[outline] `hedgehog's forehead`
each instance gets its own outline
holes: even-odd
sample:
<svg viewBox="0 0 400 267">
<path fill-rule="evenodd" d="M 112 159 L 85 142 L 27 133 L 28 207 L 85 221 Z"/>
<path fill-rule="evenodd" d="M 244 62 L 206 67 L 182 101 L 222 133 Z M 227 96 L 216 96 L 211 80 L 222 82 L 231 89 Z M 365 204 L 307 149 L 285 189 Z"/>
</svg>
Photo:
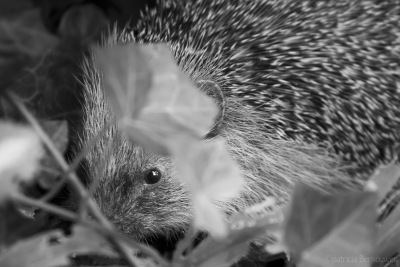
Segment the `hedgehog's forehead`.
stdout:
<svg viewBox="0 0 400 267">
<path fill-rule="evenodd" d="M 103 137 L 88 154 L 87 158 L 91 167 L 100 168 L 106 168 L 105 172 L 114 173 L 119 171 L 123 168 L 130 172 L 140 172 L 150 168 L 165 164 L 169 161 L 168 158 L 158 154 L 153 153 L 136 144 L 124 135 L 114 125 L 105 133 Z"/>
</svg>

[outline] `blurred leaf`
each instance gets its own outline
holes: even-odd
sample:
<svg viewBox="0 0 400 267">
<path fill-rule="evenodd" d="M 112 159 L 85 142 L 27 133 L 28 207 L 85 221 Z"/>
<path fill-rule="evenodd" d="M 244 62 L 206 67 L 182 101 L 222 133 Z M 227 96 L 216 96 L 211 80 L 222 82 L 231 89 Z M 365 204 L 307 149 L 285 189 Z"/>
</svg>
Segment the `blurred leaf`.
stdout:
<svg viewBox="0 0 400 267">
<path fill-rule="evenodd" d="M 39 56 L 49 49 L 53 47 L 57 44 L 57 39 L 53 36 L 46 32 L 41 22 L 39 10 L 31 10 L 23 13 L 14 19 L 0 20 L 0 91 L 14 82 L 16 75 L 25 65 L 29 60 Z"/>
<path fill-rule="evenodd" d="M 61 121 L 41 121 L 40 124 L 43 129 L 50 138 L 53 143 L 60 152 L 63 153 L 66 151 L 68 143 L 68 125 L 67 121 L 63 120 L 59 120 Z"/>
<path fill-rule="evenodd" d="M 3 0 L 1 1 L 0 2 L 0 17 L 13 16 L 15 16 L 15 14 L 19 14 L 24 11 L 28 9 L 34 9 L 32 1 L 26 0 Z"/>
<path fill-rule="evenodd" d="M 251 218 L 243 214 L 236 214 L 234 218 L 231 218 L 229 233 L 226 239 L 218 241 L 210 237 L 207 238 L 196 247 L 184 262 L 184 266 L 191 264 L 197 266 L 230 266 L 238 260 L 247 254 L 251 240 L 270 233 L 278 231 L 282 228 L 283 215 L 281 211 L 277 211 L 266 215 L 265 217 L 257 219 Z"/>
<path fill-rule="evenodd" d="M 65 237 L 58 231 L 52 231 L 26 239 L 17 243 L 0 254 L 0 266 L 14 267 L 22 267 L 26 266 L 33 267 L 44 267 L 63 266 L 69 264 L 70 261 L 68 257 L 72 254 L 80 254 L 93 253 L 114 256 L 116 255 L 104 246 L 105 242 L 103 238 L 96 233 L 89 229 L 81 226 L 75 226 L 71 237 Z"/>
<path fill-rule="evenodd" d="M 189 135 L 191 134 L 186 127 L 178 123 L 171 118 L 167 116 L 163 118 L 157 117 L 140 119 L 133 122 L 124 123 L 123 128 L 124 130 L 134 143 L 138 144 L 141 146 L 154 153 L 165 155 L 170 155 L 170 151 L 167 144 L 170 138 L 181 134 L 185 133 Z"/>
<path fill-rule="evenodd" d="M 13 120 L 13 118 L 16 122 L 18 120 L 15 118 L 20 118 L 21 116 L 21 115 L 18 110 L 16 110 L 12 104 L 8 102 L 5 98 L 0 98 L 0 118 L 4 119 L 5 120 Z M 1 92 L 1 87 L 0 89 L 0 94 Z"/>
<path fill-rule="evenodd" d="M 190 136 L 181 135 L 172 140 L 169 145 L 177 162 L 177 166 L 179 173 L 179 177 L 182 181 L 190 186 L 194 192 L 201 192 L 208 196 L 215 201 L 224 201 L 232 198 L 237 197 L 245 184 L 241 171 L 226 149 L 225 141 L 219 140 L 209 140 L 205 142 L 191 138 Z"/>
<path fill-rule="evenodd" d="M 96 50 L 96 61 L 104 74 L 104 82 L 106 86 L 106 94 L 122 125 L 134 142 L 156 153 L 168 154 L 167 142 L 178 134 L 185 133 L 199 138 L 207 133 L 213 125 L 218 109 L 213 100 L 200 91 L 178 67 L 169 49 L 164 45 L 159 44 L 153 45 L 145 45 L 132 44 L 128 45 Z"/>
<path fill-rule="evenodd" d="M 15 206 L 11 201 L 6 201 L 0 204 L 0 251 L 2 246 L 7 246 L 21 239 L 34 235 L 41 226 L 38 222 L 22 214 Z"/>
<path fill-rule="evenodd" d="M 382 200 L 386 195 L 392 188 L 400 177 L 400 167 L 397 163 L 392 163 L 386 166 L 383 166 L 376 170 L 374 174 L 372 176 L 369 181 L 374 182 L 377 186 L 377 191 L 379 200 Z"/>
<path fill-rule="evenodd" d="M 94 48 L 94 56 L 97 67 L 101 70 L 103 77 L 104 89 L 110 103 L 117 117 L 121 119 L 126 117 L 131 118 L 136 116 L 138 111 L 143 108 L 147 101 L 149 91 L 152 84 L 151 70 L 148 61 L 136 44 L 132 44 L 118 45 L 110 47 L 98 48 Z"/>
<path fill-rule="evenodd" d="M 0 20 L 0 49 L 1 53 L 5 53 L 14 51 L 20 54 L 28 55 L 30 57 L 35 57 L 40 55 L 57 44 L 57 38 L 48 33 L 41 22 L 40 10 L 31 10 L 22 13 L 13 19 Z"/>
<path fill-rule="evenodd" d="M 223 211 L 214 205 L 209 197 L 198 192 L 192 199 L 193 203 L 194 217 L 194 225 L 197 229 L 206 230 L 213 238 L 220 239 L 227 237 L 228 233 L 228 229 L 225 220 L 225 216 Z"/>
<path fill-rule="evenodd" d="M 194 220 L 196 227 L 209 231 L 213 237 L 222 238 L 226 236 L 227 230 L 224 220 L 225 216 L 222 211 L 215 206 L 216 201 L 226 201 L 233 198 L 238 197 L 245 184 L 240 170 L 236 164 L 231 158 L 227 151 L 223 141 L 219 140 L 204 142 L 194 139 L 189 136 L 181 135 L 172 140 L 169 146 L 175 159 L 179 177 L 183 183 L 187 184 L 193 195 L 193 202 L 195 215 Z"/>
<path fill-rule="evenodd" d="M 199 90 L 193 82 L 189 79 L 188 75 L 183 73 L 177 65 L 169 48 L 164 45 L 158 44 L 159 45 L 146 46 L 140 48 L 149 60 L 151 69 L 153 73 L 151 90 L 149 94 L 149 101 L 142 111 L 140 116 L 144 121 L 155 122 L 158 117 L 159 123 L 163 123 L 163 119 L 170 119 L 184 126 L 198 135 L 203 136 L 210 130 L 218 113 L 218 108 L 214 101 L 204 93 Z"/>
<path fill-rule="evenodd" d="M 79 40 L 83 44 L 89 44 L 98 38 L 101 32 L 106 29 L 109 24 L 106 14 L 97 6 L 93 4 L 79 4 L 81 5 L 70 6 L 65 12 L 62 17 L 58 27 L 58 33 L 65 41 L 72 40 Z"/>
<path fill-rule="evenodd" d="M 398 204 L 397 206 L 391 213 L 387 219 L 383 221 L 382 225 L 378 229 L 378 236 L 376 248 L 376 254 L 381 257 L 389 257 L 400 251 L 400 208 Z"/>
<path fill-rule="evenodd" d="M 43 154 L 43 150 L 40 139 L 34 131 L 34 130 L 28 127 L 15 124 L 8 122 L 0 122 L 0 184 L 0 201 L 18 191 L 20 182 L 27 181 L 31 179 L 37 170 L 39 165 L 38 163 Z"/>
<path fill-rule="evenodd" d="M 60 173 L 62 173 L 61 168 L 54 158 L 50 153 L 46 153 L 41 163 L 41 171 L 36 175 L 36 179 L 40 186 L 44 189 L 50 189 L 54 184 L 58 182 L 58 178 Z M 66 121 L 42 121 L 41 125 L 43 129 L 50 138 L 58 150 L 63 154 L 64 154 L 67 148 L 68 142 L 68 125 Z"/>
<path fill-rule="evenodd" d="M 216 266 L 220 267 L 224 266 L 229 267 L 247 254 L 249 247 L 248 241 L 247 243 L 243 243 L 232 245 L 230 247 L 211 257 L 206 260 L 199 265 L 197 266 L 203 267 Z"/>
<path fill-rule="evenodd" d="M 300 185 L 295 191 L 290 214 L 286 228 L 285 235 L 286 244 L 295 255 L 303 255 L 302 261 L 300 266 L 344 266 L 342 262 L 337 262 L 326 258 L 337 259 L 344 257 L 348 259 L 354 257 L 371 256 L 376 236 L 376 194 L 371 192 L 353 192 L 331 195 L 325 195 L 305 185 Z M 347 266 L 369 266 L 359 260 L 359 265 L 344 265 Z"/>
</svg>

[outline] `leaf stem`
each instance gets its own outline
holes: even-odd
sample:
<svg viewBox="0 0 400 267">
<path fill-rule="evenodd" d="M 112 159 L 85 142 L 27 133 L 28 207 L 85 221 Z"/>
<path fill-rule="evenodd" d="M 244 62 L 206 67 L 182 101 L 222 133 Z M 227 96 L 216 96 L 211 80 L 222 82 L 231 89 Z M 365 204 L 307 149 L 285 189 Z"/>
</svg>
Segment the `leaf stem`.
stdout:
<svg viewBox="0 0 400 267">
<path fill-rule="evenodd" d="M 191 222 L 190 227 L 185 236 L 184 239 L 179 242 L 175 251 L 174 250 L 173 259 L 173 263 L 175 263 L 180 262 L 184 252 L 185 252 L 186 249 L 188 254 L 189 253 L 191 249 L 192 242 L 196 233 L 196 230 L 193 223 L 192 224 Z"/>
</svg>

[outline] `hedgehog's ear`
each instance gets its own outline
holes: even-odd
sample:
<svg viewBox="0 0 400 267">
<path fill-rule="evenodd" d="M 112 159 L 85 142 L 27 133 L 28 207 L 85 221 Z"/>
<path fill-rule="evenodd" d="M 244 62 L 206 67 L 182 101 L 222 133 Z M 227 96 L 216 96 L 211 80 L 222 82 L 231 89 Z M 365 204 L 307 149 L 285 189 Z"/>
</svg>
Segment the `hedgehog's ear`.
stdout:
<svg viewBox="0 0 400 267">
<path fill-rule="evenodd" d="M 218 135 L 220 129 L 221 129 L 224 116 L 225 112 L 225 99 L 222 91 L 220 86 L 216 83 L 210 80 L 201 80 L 196 83 L 198 87 L 215 101 L 219 107 L 219 113 L 212 128 L 210 130 L 205 136 L 204 138 L 207 139 L 212 138 Z"/>
</svg>

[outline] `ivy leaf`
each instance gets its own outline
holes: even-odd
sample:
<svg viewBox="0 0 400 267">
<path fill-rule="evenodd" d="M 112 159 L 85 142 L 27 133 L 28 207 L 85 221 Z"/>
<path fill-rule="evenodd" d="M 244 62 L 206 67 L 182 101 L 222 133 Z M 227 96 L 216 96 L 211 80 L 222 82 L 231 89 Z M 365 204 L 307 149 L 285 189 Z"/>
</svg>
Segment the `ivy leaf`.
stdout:
<svg viewBox="0 0 400 267">
<path fill-rule="evenodd" d="M 43 154 L 43 149 L 39 138 L 33 129 L 28 127 L 6 122 L 0 122 L 0 173 L 1 177 L 0 182 L 0 202 L 14 193 L 19 190 L 20 183 L 29 181 L 37 170 L 39 165 L 38 163 Z"/>
<path fill-rule="evenodd" d="M 267 214 L 262 218 L 251 218 L 243 214 L 236 214 L 234 218 L 231 218 L 229 232 L 226 239 L 222 240 L 216 240 L 210 237 L 206 239 L 196 247 L 188 257 L 184 265 L 192 265 L 205 267 L 208 266 L 230 266 L 248 253 L 249 245 L 252 240 L 261 236 L 277 231 L 278 229 L 282 229 L 283 215 L 280 210 Z"/>
<path fill-rule="evenodd" d="M 148 93 L 152 84 L 151 70 L 147 60 L 136 44 L 128 44 L 126 45 L 118 45 L 110 47 L 100 48 L 94 48 L 94 54 L 95 62 L 97 66 L 103 74 L 103 82 L 105 93 L 118 119 L 129 118 L 135 117 L 138 111 L 143 108 L 147 101 Z"/>
<path fill-rule="evenodd" d="M 204 136 L 212 127 L 218 111 L 217 107 L 213 100 L 200 91 L 178 67 L 169 49 L 164 45 L 159 44 L 147 45 L 129 44 L 129 45 L 113 47 L 106 50 L 96 50 L 96 61 L 104 74 L 104 82 L 106 86 L 106 94 L 122 126 L 134 142 L 156 153 L 169 154 L 167 144 L 170 139 L 181 133 L 185 133 L 199 137 Z"/>
<path fill-rule="evenodd" d="M 219 140 L 211 140 L 204 142 L 191 138 L 193 137 L 181 135 L 172 141 L 169 145 L 174 157 L 176 158 L 178 167 L 180 173 L 179 177 L 195 191 L 200 191 L 204 193 L 214 201 L 225 201 L 237 197 L 245 184 L 241 171 L 226 149 L 225 141 Z"/>
<path fill-rule="evenodd" d="M 286 243 L 292 252 L 297 256 L 302 255 L 301 266 L 343 266 L 343 262 L 338 263 L 333 260 L 342 257 L 349 259 L 353 257 L 367 257 L 372 255 L 376 233 L 375 227 L 377 198 L 375 193 L 371 192 L 353 192 L 330 195 L 326 195 L 307 186 L 301 185 L 295 189 L 291 210 L 285 232 L 285 239 Z M 367 266 L 363 261 L 358 261 L 359 265 L 347 265 L 350 266 Z"/>
<path fill-rule="evenodd" d="M 209 231 L 214 238 L 224 238 L 228 234 L 223 212 L 214 205 L 219 201 L 226 201 L 238 197 L 245 184 L 240 170 L 227 152 L 223 141 L 219 140 L 204 142 L 194 139 L 190 136 L 181 135 L 175 139 L 169 144 L 172 154 L 175 158 L 178 171 L 178 177 L 186 184 L 193 195 L 194 211 L 195 212 L 194 223 L 197 228 L 203 229 Z"/>
<path fill-rule="evenodd" d="M 100 236 L 92 230 L 81 226 L 75 226 L 73 230 L 72 236 L 68 237 L 63 236 L 60 231 L 52 231 L 35 236 L 16 243 L 16 244 L 6 250 L 4 250 L 0 256 L 0 266 L 17 267 L 22 267 L 26 266 L 33 267 L 44 267 L 63 266 L 70 263 L 69 256 L 72 254 L 83 254 L 90 253 L 103 254 L 111 256 L 115 256 L 116 255 L 104 246 L 105 242 L 101 236 Z"/>
<path fill-rule="evenodd" d="M 159 44 L 149 46 L 141 47 L 141 49 L 148 59 L 153 73 L 153 82 L 149 96 L 149 100 L 147 104 L 141 112 L 139 119 L 152 124 L 156 122 L 164 124 L 163 120 L 173 121 L 183 126 L 198 136 L 205 136 L 213 125 L 218 112 L 217 106 L 213 100 L 204 93 L 200 91 L 187 75 L 182 72 L 178 67 L 174 59 L 170 50 L 164 45 Z"/>
</svg>

